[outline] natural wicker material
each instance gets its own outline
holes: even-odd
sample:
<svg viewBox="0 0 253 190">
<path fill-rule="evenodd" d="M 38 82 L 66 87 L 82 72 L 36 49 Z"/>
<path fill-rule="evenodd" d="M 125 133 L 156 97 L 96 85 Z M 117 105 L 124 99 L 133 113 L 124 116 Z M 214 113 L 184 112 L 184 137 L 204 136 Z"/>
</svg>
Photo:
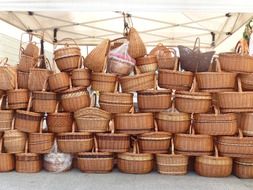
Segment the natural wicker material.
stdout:
<svg viewBox="0 0 253 190">
<path fill-rule="evenodd" d="M 252 91 L 253 89 L 253 74 L 251 73 L 240 73 L 239 76 L 241 80 L 242 85 L 242 89 L 245 91 Z"/>
<path fill-rule="evenodd" d="M 240 178 L 249 179 L 249 178 L 252 179 L 253 177 L 253 159 L 251 158 L 236 158 L 234 161 L 233 170 L 233 174 Z"/>
<path fill-rule="evenodd" d="M 90 52 L 85 59 L 85 63 L 84 65 L 88 68 L 94 72 L 101 72 L 103 71 L 107 60 L 107 56 L 109 49 L 110 44 L 110 40 L 106 39 L 107 40 L 102 41 L 99 45 Z"/>
<path fill-rule="evenodd" d="M 114 165 L 113 162 L 113 154 L 108 152 L 98 152 L 98 147 L 97 142 L 95 137 L 94 139 L 94 147 L 95 151 L 92 152 L 78 153 L 77 157 L 77 161 L 78 167 L 82 172 L 95 173 L 107 173 L 112 171 Z"/>
<path fill-rule="evenodd" d="M 134 135 L 141 134 L 147 132 L 149 132 L 154 129 L 153 116 L 153 114 L 151 113 L 120 113 L 115 115 L 115 128 L 116 132 L 129 134 Z"/>
<path fill-rule="evenodd" d="M 54 92 L 60 92 L 68 89 L 69 87 L 69 78 L 68 74 L 64 72 L 59 72 L 61 73 L 56 73 L 51 75 L 48 79 L 50 90 Z"/>
<path fill-rule="evenodd" d="M 168 132 L 166 132 L 158 131 L 158 127 L 156 121 L 154 121 L 155 127 L 155 132 L 152 132 L 144 133 L 140 135 L 137 136 L 139 144 L 140 152 L 147 153 L 151 153 L 155 154 L 160 153 L 167 153 L 170 146 L 170 141 L 172 134 Z"/>
<path fill-rule="evenodd" d="M 2 152 L 3 140 L 1 137 L 0 142 L 0 172 L 7 172 L 13 170 L 15 167 L 15 161 L 14 156 L 13 154 L 5 153 Z"/>
<path fill-rule="evenodd" d="M 220 114 L 219 110 L 215 107 L 215 113 L 213 114 L 194 114 L 194 120 L 193 122 L 196 133 L 200 134 L 204 134 L 216 136 L 225 135 L 233 135 L 238 132 L 237 125 L 237 119 L 236 114 L 231 113 L 225 114 Z"/>
<path fill-rule="evenodd" d="M 235 157 L 247 158 L 248 156 L 249 158 L 253 157 L 253 137 L 243 137 L 243 134 L 241 130 L 239 128 L 239 136 L 224 136 L 218 137 L 217 142 L 218 147 L 220 154 L 224 156 Z"/>
<path fill-rule="evenodd" d="M 29 150 L 31 153 L 35 153 L 42 154 L 49 153 L 51 150 L 53 146 L 54 140 L 54 134 L 52 133 L 44 133 L 42 132 L 43 124 L 44 119 L 42 119 L 40 125 L 40 131 L 37 133 L 30 133 L 29 136 L 29 141 L 28 146 L 29 144 Z"/>
<path fill-rule="evenodd" d="M 248 112 L 253 111 L 253 92 L 243 92 L 242 89 L 241 84 L 241 80 L 242 79 L 238 78 L 238 88 L 239 92 L 220 92 L 216 95 L 218 95 L 218 99 L 219 107 L 221 108 L 221 112 L 225 112 L 223 113 L 230 112 Z"/>
<path fill-rule="evenodd" d="M 9 109 L 15 109 L 13 110 L 19 109 L 23 109 L 27 108 L 27 106 L 29 99 L 29 93 L 27 89 L 13 89 L 15 90 L 11 90 L 7 91 L 8 101 L 8 105 Z"/>
<path fill-rule="evenodd" d="M 222 53 L 220 54 L 219 55 L 219 60 L 221 64 L 221 69 L 225 71 L 232 72 L 241 72 L 248 73 L 253 72 L 253 59 L 251 56 L 247 55 L 242 55 L 234 53 Z"/>
<path fill-rule="evenodd" d="M 86 88 L 90 86 L 90 77 L 91 79 L 90 74 L 91 76 L 90 71 L 90 70 L 86 68 L 79 68 L 72 71 L 72 77 L 71 75 L 72 81 L 73 86 L 78 87 L 84 87 Z"/>
<path fill-rule="evenodd" d="M 145 55 L 145 56 L 137 58 L 136 60 L 136 64 L 139 70 L 143 73 L 148 72 L 152 72 L 157 70 L 157 59 L 156 55 Z"/>
<path fill-rule="evenodd" d="M 91 133 L 87 132 L 75 132 L 75 122 L 73 122 L 72 128 L 72 132 L 68 133 L 61 133 L 57 134 L 57 142 L 59 150 L 65 153 L 74 153 L 91 151 L 91 150 L 93 146 L 93 136 Z"/>
<path fill-rule="evenodd" d="M 195 170 L 197 174 L 202 176 L 209 177 L 225 177 L 229 176 L 232 172 L 233 161 L 232 160 L 230 157 L 219 157 L 217 148 L 215 145 L 215 155 L 213 156 L 204 156 L 196 157 L 195 162 Z"/>
<path fill-rule="evenodd" d="M 174 142 L 172 138 L 171 141 L 171 154 L 156 154 L 156 158 L 157 168 L 158 172 L 162 174 L 173 175 L 184 175 L 187 173 L 188 161 L 188 156 L 182 155 L 176 155 L 174 151 Z"/>
<path fill-rule="evenodd" d="M 239 116 L 241 116 L 240 119 L 240 127 L 242 131 L 245 136 L 253 136 L 253 113 L 243 113 Z"/>
<path fill-rule="evenodd" d="M 28 85 L 28 89 L 31 91 L 39 91 L 43 90 L 43 86 L 45 81 L 47 81 L 49 76 L 53 74 L 53 72 L 46 69 L 35 68 L 31 68 L 29 74 Z"/>
<path fill-rule="evenodd" d="M 147 52 L 146 53 L 146 48 L 143 42 L 135 28 L 131 27 L 133 28 L 130 28 L 129 32 L 127 37 L 129 41 L 128 51 L 129 55 L 133 58 L 138 58 L 144 56 Z"/>
<path fill-rule="evenodd" d="M 24 89 L 28 89 L 28 82 L 29 76 L 29 72 L 27 72 L 17 71 L 17 75 L 18 83 L 19 88 Z"/>
<path fill-rule="evenodd" d="M 115 88 L 117 77 L 117 75 L 116 74 L 108 73 L 99 73 L 93 72 L 91 75 L 91 88 L 96 91 L 103 92 L 113 92 Z"/>
<path fill-rule="evenodd" d="M 184 91 L 180 91 L 176 92 L 176 96 L 175 103 L 176 108 L 181 112 L 190 113 L 203 113 L 208 112 L 211 106 L 212 101 L 211 94 L 207 92 L 195 92 L 196 79 L 195 81 L 195 78 L 191 89 L 190 92 Z"/>
<path fill-rule="evenodd" d="M 169 111 L 163 111 L 155 114 L 155 118 L 157 122 L 159 131 L 164 131 L 172 133 L 185 133 L 189 129 L 191 122 L 191 115 L 186 113 L 177 112 L 175 109 L 174 105 L 174 101 L 172 104 L 172 109 Z"/>
<path fill-rule="evenodd" d="M 186 91 L 190 90 L 193 80 L 193 73 L 191 72 L 185 72 L 187 71 L 182 72 L 177 70 L 178 68 L 178 62 L 177 60 L 174 64 L 174 68 L 173 70 L 161 69 L 158 70 L 158 83 L 159 87 L 168 89 L 181 90 L 186 90 Z"/>
<path fill-rule="evenodd" d="M 19 64 L 17 66 L 18 71 L 27 72 L 29 72 L 30 69 L 35 67 L 37 63 L 38 58 L 35 58 L 31 56 L 29 56 L 22 54 L 20 60 Z"/>
<path fill-rule="evenodd" d="M 22 153 L 16 154 L 16 172 L 25 173 L 35 173 L 39 172 L 42 168 L 42 164 L 41 157 L 39 154 L 33 153 L 28 153 L 28 142 L 26 142 L 26 144 L 25 153 Z"/>
<path fill-rule="evenodd" d="M 11 128 L 13 117 L 14 113 L 13 115 L 13 110 L 2 110 L 3 95 L 2 97 L 1 95 L 0 102 L 0 132 L 7 131 L 5 130 L 10 130 Z"/>
<path fill-rule="evenodd" d="M 31 41 L 25 46 L 27 47 L 23 50 L 23 54 L 27 55 L 28 56 L 34 57 L 35 58 L 39 56 L 39 49 L 36 44 L 36 43 Z"/>
<path fill-rule="evenodd" d="M 202 72 L 196 73 L 196 78 L 198 85 L 199 90 L 201 91 L 214 92 L 229 91 L 233 91 L 235 87 L 235 85 L 237 73 L 222 72 L 220 68 L 220 64 L 217 58 L 216 65 L 216 72 Z"/>
<path fill-rule="evenodd" d="M 46 120 L 48 128 L 48 131 L 52 133 L 60 133 L 69 132 L 71 131 L 71 127 L 73 122 L 73 114 L 68 112 L 58 112 L 59 102 L 58 102 L 56 106 L 55 111 L 54 113 L 49 113 Z"/>
<path fill-rule="evenodd" d="M 16 84 L 15 85 L 15 80 L 17 76 L 16 77 L 17 73 L 16 68 L 12 67 L 7 64 L 8 60 L 8 58 L 3 58 L 5 59 L 0 60 L 0 89 L 3 90 L 7 90 L 14 89 Z"/>
<path fill-rule="evenodd" d="M 197 156 L 203 153 L 204 154 L 209 155 L 213 150 L 213 140 L 212 136 L 208 135 L 196 135 L 193 127 L 190 127 L 189 134 L 176 134 L 175 137 L 175 148 L 177 151 L 186 155 Z"/>
<path fill-rule="evenodd" d="M 128 76 L 120 77 L 119 80 L 123 92 L 133 92 L 145 90 L 153 88 L 155 80 L 155 72 L 149 72 L 140 74 L 140 72 L 138 68 L 136 66 L 135 69 L 136 75 L 130 76 Z"/>
<path fill-rule="evenodd" d="M 40 126 L 40 122 L 42 118 L 42 116 L 40 113 L 30 112 L 31 103 L 32 99 L 32 98 L 30 95 L 28 106 L 26 111 L 22 110 L 17 110 L 15 116 L 15 128 L 21 131 L 29 133 L 35 133 L 39 131 Z"/>
</svg>

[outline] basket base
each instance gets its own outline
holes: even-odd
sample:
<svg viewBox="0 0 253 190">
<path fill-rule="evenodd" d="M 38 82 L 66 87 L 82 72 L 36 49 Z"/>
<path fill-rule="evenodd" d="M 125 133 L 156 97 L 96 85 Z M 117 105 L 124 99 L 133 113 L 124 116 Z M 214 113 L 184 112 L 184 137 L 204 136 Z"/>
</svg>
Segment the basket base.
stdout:
<svg viewBox="0 0 253 190">
<path fill-rule="evenodd" d="M 181 151 L 175 150 L 175 154 L 180 154 L 188 156 L 197 156 L 208 155 L 209 156 L 213 154 L 212 150 L 211 152 L 197 152 L 189 151 L 191 152 Z"/>
</svg>

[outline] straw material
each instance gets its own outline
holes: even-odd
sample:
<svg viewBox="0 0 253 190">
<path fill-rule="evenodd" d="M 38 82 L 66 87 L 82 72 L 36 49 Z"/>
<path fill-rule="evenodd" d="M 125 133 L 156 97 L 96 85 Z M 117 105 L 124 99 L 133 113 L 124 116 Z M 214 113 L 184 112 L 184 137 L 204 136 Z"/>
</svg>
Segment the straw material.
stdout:
<svg viewBox="0 0 253 190">
<path fill-rule="evenodd" d="M 110 43 L 110 40 L 107 39 L 103 41 L 95 48 L 88 54 L 85 60 L 85 66 L 94 72 L 102 72 L 104 67 L 104 65 L 106 61 Z"/>
<path fill-rule="evenodd" d="M 49 76 L 53 74 L 53 72 L 46 69 L 35 68 L 31 68 L 29 74 L 28 85 L 28 89 L 31 91 L 39 91 L 43 90 L 43 88 L 45 81 L 47 81 Z"/>
<path fill-rule="evenodd" d="M 51 150 L 53 146 L 54 142 L 54 134 L 52 133 L 45 133 L 39 132 L 41 133 L 30 133 L 29 136 L 29 151 L 32 153 L 36 153 L 41 154 L 50 153 Z"/>
<path fill-rule="evenodd" d="M 16 90 L 11 90 L 7 91 L 8 101 L 8 105 L 9 109 L 22 109 L 27 108 L 29 97 L 29 93 L 27 89 L 14 89 Z"/>
<path fill-rule="evenodd" d="M 115 88 L 117 77 L 117 75 L 116 74 L 106 73 L 95 73 L 95 72 L 91 74 L 91 86 L 92 90 L 93 90 L 101 92 L 113 92 Z"/>
<path fill-rule="evenodd" d="M 11 128 L 13 117 L 14 115 L 12 110 L 0 110 L 0 132 L 7 131 L 5 130 L 10 130 Z M 1 107 L 1 103 L 0 105 Z"/>
<path fill-rule="evenodd" d="M 17 77 L 18 83 L 18 87 L 22 89 L 28 89 L 28 82 L 29 76 L 29 72 L 27 72 L 17 71 Z"/>
<path fill-rule="evenodd" d="M 4 153 L 0 153 L 0 172 L 5 172 L 12 171 L 15 167 L 15 162 L 14 155 L 12 154 Z"/>
<path fill-rule="evenodd" d="M 72 78 L 72 82 L 73 86 L 78 87 L 84 87 L 86 88 L 90 86 L 90 77 L 91 79 L 90 74 L 91 76 L 90 72 L 91 71 L 86 68 L 80 68 L 78 69 L 73 70 L 71 78 Z"/>
<path fill-rule="evenodd" d="M 171 95 L 171 91 L 167 90 L 149 90 L 145 91 L 139 91 L 138 94 L 137 99 L 139 110 L 142 112 L 159 112 L 167 109 L 172 106 Z"/>
<path fill-rule="evenodd" d="M 219 54 L 219 60 L 221 64 L 221 69 L 225 71 L 232 72 L 243 72 L 248 73 L 253 72 L 253 59 L 251 56 L 247 55 L 243 55 L 232 53 L 221 53 L 223 54 Z"/>
<path fill-rule="evenodd" d="M 244 113 L 239 116 L 241 116 L 240 121 L 240 127 L 242 131 L 245 136 L 253 136 L 253 114 L 251 113 Z"/>
<path fill-rule="evenodd" d="M 253 74 L 246 73 L 242 73 L 240 74 L 239 75 L 239 76 L 241 80 L 242 85 L 242 89 L 245 91 L 252 91 L 253 89 Z"/>
<path fill-rule="evenodd" d="M 128 51 L 129 55 L 133 58 L 138 58 L 143 56 L 147 54 L 145 45 L 139 35 L 135 28 L 130 28 L 129 32 L 127 37 L 128 37 L 129 42 Z"/>
<path fill-rule="evenodd" d="M 68 74 L 64 72 L 59 72 L 61 73 L 56 73 L 51 75 L 48 79 L 50 90 L 54 92 L 61 92 L 68 89 L 69 87 L 69 78 Z"/>
<path fill-rule="evenodd" d="M 3 137 L 4 141 L 4 148 L 7 153 L 19 153 L 24 152 L 26 139 L 26 134 L 17 130 L 12 130 L 14 129 L 7 131 L 6 130 Z"/>
<path fill-rule="evenodd" d="M 158 66 L 157 65 L 157 59 L 155 55 L 146 55 L 143 57 L 137 58 L 136 60 L 136 64 L 138 68 L 141 72 L 142 73 L 148 72 L 152 72 L 156 71 Z"/>
<path fill-rule="evenodd" d="M 23 52 L 23 54 L 27 55 L 28 56 L 35 57 L 35 58 L 39 56 L 39 48 L 37 47 L 35 42 L 29 42 Z"/>
<path fill-rule="evenodd" d="M 0 89 L 3 90 L 10 90 L 15 88 L 15 80 L 17 76 L 16 77 L 17 73 L 16 68 L 8 66 L 0 66 Z"/>
<path fill-rule="evenodd" d="M 17 70 L 20 71 L 25 72 L 29 72 L 30 69 L 35 67 L 37 63 L 37 58 L 35 58 L 31 56 L 29 56 L 22 54 L 20 60 L 19 64 L 17 66 Z"/>
<path fill-rule="evenodd" d="M 245 159 L 247 158 L 238 158 L 234 160 L 233 172 L 234 174 L 235 175 L 240 178 L 248 179 L 252 179 L 253 177 L 253 159 L 251 158 Z"/>
<path fill-rule="evenodd" d="M 33 153 L 19 153 L 21 154 L 16 154 L 16 172 L 25 173 L 35 173 L 40 172 L 41 168 L 42 170 L 42 165 L 41 156 L 37 154 Z"/>
<path fill-rule="evenodd" d="M 54 112 L 56 105 L 57 101 L 56 100 L 56 93 L 52 92 L 36 91 L 34 91 L 33 94 L 33 101 L 32 105 L 33 111 L 40 113 L 45 113 L 43 112 L 50 113 Z"/>
</svg>

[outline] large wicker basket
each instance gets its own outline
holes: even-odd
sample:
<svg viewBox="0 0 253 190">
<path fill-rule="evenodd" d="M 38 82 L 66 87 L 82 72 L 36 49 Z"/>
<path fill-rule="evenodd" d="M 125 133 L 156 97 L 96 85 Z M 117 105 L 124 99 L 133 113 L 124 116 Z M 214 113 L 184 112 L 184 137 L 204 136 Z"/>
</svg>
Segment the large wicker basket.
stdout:
<svg viewBox="0 0 253 190">
<path fill-rule="evenodd" d="M 29 72 L 30 69 L 35 67 L 37 63 L 38 59 L 38 57 L 29 56 L 22 54 L 20 58 L 19 64 L 17 66 L 18 71 L 27 72 Z"/>
<path fill-rule="evenodd" d="M 136 60 L 136 64 L 138 68 L 141 72 L 141 73 L 152 72 L 156 71 L 157 69 L 157 57 L 154 55 L 145 55 L 145 56 L 137 58 Z"/>
<path fill-rule="evenodd" d="M 11 128 L 13 117 L 14 115 L 13 110 L 2 110 L 3 96 L 1 96 L 0 99 L 0 132 L 3 132 L 7 130 L 10 130 Z"/>
<path fill-rule="evenodd" d="M 15 162 L 14 155 L 9 153 L 3 153 L 2 150 L 3 144 L 3 140 L 1 137 L 0 142 L 0 172 L 5 172 L 12 171 L 15 167 Z"/>
<path fill-rule="evenodd" d="M 53 74 L 53 72 L 47 69 L 33 68 L 31 68 L 29 72 L 28 87 L 29 90 L 32 91 L 39 91 L 43 90 L 45 80 L 46 81 L 48 81 L 48 77 Z"/>
<path fill-rule="evenodd" d="M 234 158 L 233 174 L 240 178 L 248 179 L 252 179 L 253 177 L 253 159 L 251 158 L 236 158 L 235 160 Z"/>
<path fill-rule="evenodd" d="M 13 110 L 19 109 L 23 109 L 27 108 L 28 103 L 29 99 L 29 93 L 27 89 L 17 89 L 17 85 L 16 84 L 16 89 L 7 91 L 8 101 L 8 108 L 11 109 L 15 109 Z"/>
<path fill-rule="evenodd" d="M 99 73 L 93 72 L 91 75 L 91 88 L 96 91 L 103 92 L 113 92 L 115 88 L 117 77 L 117 75 L 116 74 L 108 73 Z"/>
<path fill-rule="evenodd" d="M 54 92 L 61 92 L 68 89 L 69 87 L 69 75 L 65 72 L 59 72 L 61 73 L 56 73 L 51 75 L 48 79 L 50 90 Z"/>
<path fill-rule="evenodd" d="M 16 84 L 15 81 L 15 80 L 17 76 L 17 72 L 16 68 L 12 67 L 11 67 L 7 64 L 8 60 L 8 58 L 4 58 L 3 60 L 0 60 L 0 89 L 3 90 L 9 90 L 14 89 Z"/>
</svg>

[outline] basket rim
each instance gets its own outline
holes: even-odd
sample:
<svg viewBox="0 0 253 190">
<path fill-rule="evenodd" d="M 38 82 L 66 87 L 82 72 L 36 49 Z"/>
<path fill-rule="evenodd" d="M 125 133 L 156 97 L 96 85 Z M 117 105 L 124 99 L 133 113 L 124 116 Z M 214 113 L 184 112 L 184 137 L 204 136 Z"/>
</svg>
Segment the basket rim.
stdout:
<svg viewBox="0 0 253 190">
<path fill-rule="evenodd" d="M 52 95 L 56 96 L 57 94 L 55 92 L 43 91 L 33 91 L 32 94 L 35 95 L 40 95 L 38 94 L 42 95 L 40 94 Z"/>
<path fill-rule="evenodd" d="M 107 152 L 81 152 L 77 154 L 77 156 L 84 155 L 98 155 L 98 156 L 102 155 L 109 156 L 113 156 L 113 153 Z"/>
<path fill-rule="evenodd" d="M 171 139 L 172 137 L 172 133 L 163 131 L 155 131 L 153 132 L 149 132 L 138 135 L 138 139 L 144 140 L 148 140 L 147 138 L 158 138 L 156 139 L 162 138 L 166 138 Z M 155 136 L 153 137 L 153 135 L 160 135 L 163 137 L 159 137 Z"/>
<path fill-rule="evenodd" d="M 147 153 L 138 153 L 127 152 L 123 153 L 120 153 L 116 156 L 120 159 L 126 160 L 139 161 L 137 160 L 144 161 L 150 161 L 154 159 L 154 158 L 153 154 Z"/>
<path fill-rule="evenodd" d="M 92 72 L 91 75 L 91 80 L 93 80 L 92 77 L 96 76 L 94 77 L 99 76 L 109 76 L 107 77 L 111 76 L 109 77 L 115 77 L 116 79 L 117 75 L 113 73 L 109 73 L 97 72 Z"/>
<path fill-rule="evenodd" d="M 219 58 L 220 56 L 229 57 L 233 57 L 231 56 L 236 57 L 245 58 L 249 58 L 253 60 L 253 57 L 248 55 L 242 55 L 238 53 L 230 52 L 222 52 L 224 53 L 219 53 Z"/>
<path fill-rule="evenodd" d="M 82 50 L 78 47 L 69 46 L 67 47 L 63 47 L 59 48 L 53 52 L 54 54 L 54 55 L 58 53 L 59 51 L 72 49 L 76 49 L 80 51 Z"/>
<path fill-rule="evenodd" d="M 7 91 L 7 93 L 11 93 L 20 92 L 27 92 L 28 94 L 28 89 L 11 89 Z"/>
<path fill-rule="evenodd" d="M 193 138 L 203 138 L 210 139 L 208 138 L 212 139 L 212 136 L 211 135 L 201 134 L 186 134 L 178 133 L 180 134 L 175 134 L 175 137 L 185 137 L 190 138 L 188 137 Z"/>
<path fill-rule="evenodd" d="M 179 91 L 175 93 L 176 98 L 178 94 L 179 95 L 184 95 L 196 97 L 197 96 L 204 96 L 209 99 L 213 99 L 211 98 L 211 94 L 208 92 L 197 92 L 183 91 Z"/>
<path fill-rule="evenodd" d="M 102 137 L 110 137 L 114 136 L 121 137 L 130 137 L 130 135 L 123 133 L 97 133 L 96 135 L 99 139 L 100 135 Z"/>
<path fill-rule="evenodd" d="M 132 98 L 133 96 L 133 94 L 131 93 L 115 92 L 102 92 L 100 93 L 100 97 L 103 96 L 114 96 L 127 97 Z"/>
<path fill-rule="evenodd" d="M 230 76 L 235 77 L 239 74 L 237 73 L 235 73 L 222 71 L 220 72 L 200 72 L 196 73 L 196 77 L 200 76 L 203 77 L 207 77 L 208 79 L 209 75 L 217 76 L 215 75 L 232 75 Z"/>
<path fill-rule="evenodd" d="M 163 111 L 159 112 L 155 114 L 155 118 L 158 118 L 158 120 L 160 115 L 171 116 L 184 116 L 189 118 L 190 121 L 191 119 L 191 115 L 187 113 L 179 112 L 174 112 L 166 111 Z"/>
<path fill-rule="evenodd" d="M 140 95 L 160 95 L 164 94 L 169 96 L 173 96 L 170 94 L 172 91 L 171 89 L 162 89 L 156 90 L 152 89 L 154 90 L 148 90 L 138 91 L 137 94 Z"/>
<path fill-rule="evenodd" d="M 119 80 L 128 80 L 128 79 L 132 80 L 138 77 L 144 78 L 142 77 L 154 75 L 155 77 L 155 71 L 151 71 L 151 72 L 142 73 L 135 75 L 129 76 L 125 76 L 119 77 Z"/>
<path fill-rule="evenodd" d="M 132 117 L 136 117 L 147 116 L 152 116 L 153 118 L 153 113 L 149 112 L 145 113 L 141 112 L 136 112 L 134 113 L 117 113 L 115 114 L 115 118 L 119 116 L 119 117 L 123 116 L 124 117 L 130 117 L 128 116 Z"/>
<path fill-rule="evenodd" d="M 71 135 L 69 136 L 73 135 L 88 136 L 92 136 L 92 133 L 88 132 L 65 132 L 63 133 L 59 133 L 55 135 L 58 136 L 68 136 Z"/>
<path fill-rule="evenodd" d="M 16 114 L 28 115 L 31 116 L 38 117 L 42 117 L 42 114 L 40 113 L 34 112 L 23 110 L 16 110 Z"/>
<path fill-rule="evenodd" d="M 28 152 L 30 153 L 18 153 L 14 155 L 17 157 L 21 157 L 25 156 L 32 157 L 40 157 L 40 155 L 36 153 L 32 153 Z"/>
<path fill-rule="evenodd" d="M 48 116 L 68 116 L 72 117 L 74 115 L 70 112 L 57 112 L 55 113 L 48 113 Z"/>
<path fill-rule="evenodd" d="M 158 73 L 162 73 L 163 72 L 167 73 L 176 74 L 186 75 L 193 76 L 194 74 L 192 72 L 188 71 L 178 71 L 174 70 L 162 69 L 158 69 Z"/>
<path fill-rule="evenodd" d="M 84 92 L 88 93 L 88 92 L 85 87 L 72 87 L 72 88 L 65 90 L 61 92 L 60 91 L 61 95 L 64 95 L 77 92 L 81 91 Z"/>
</svg>

